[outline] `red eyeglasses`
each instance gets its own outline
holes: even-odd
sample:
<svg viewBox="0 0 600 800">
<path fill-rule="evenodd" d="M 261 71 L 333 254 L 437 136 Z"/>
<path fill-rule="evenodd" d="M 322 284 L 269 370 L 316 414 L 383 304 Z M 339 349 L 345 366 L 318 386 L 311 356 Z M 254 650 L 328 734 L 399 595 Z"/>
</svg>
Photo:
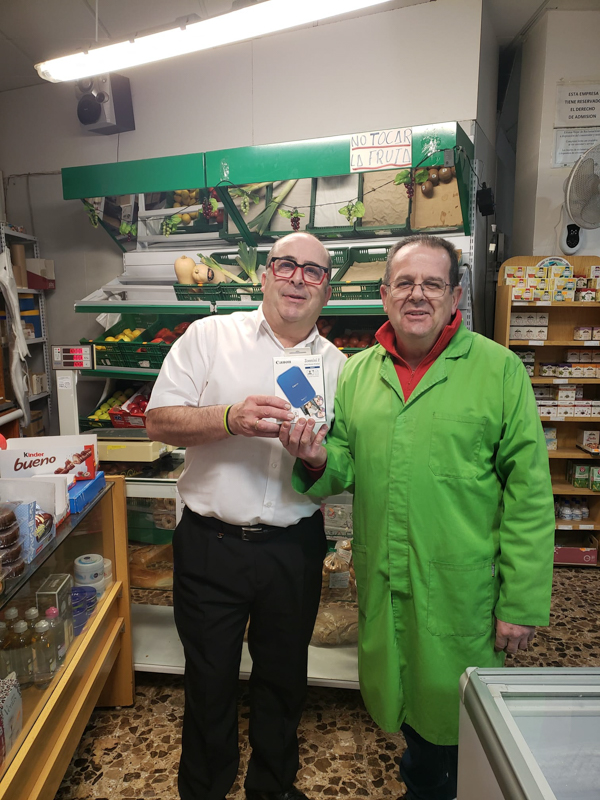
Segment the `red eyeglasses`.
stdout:
<svg viewBox="0 0 600 800">
<path fill-rule="evenodd" d="M 269 265 L 272 269 L 275 276 L 281 279 L 291 279 L 297 270 L 301 269 L 302 278 L 305 283 L 315 285 L 321 285 L 329 273 L 328 269 L 308 261 L 304 264 L 298 264 L 293 258 L 287 257 L 273 257 Z"/>
</svg>

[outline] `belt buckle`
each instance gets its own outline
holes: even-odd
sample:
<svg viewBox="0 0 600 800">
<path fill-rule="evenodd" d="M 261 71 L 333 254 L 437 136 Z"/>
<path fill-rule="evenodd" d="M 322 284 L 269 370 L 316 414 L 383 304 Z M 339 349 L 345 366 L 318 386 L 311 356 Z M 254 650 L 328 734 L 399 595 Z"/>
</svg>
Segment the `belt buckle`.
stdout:
<svg viewBox="0 0 600 800">
<path fill-rule="evenodd" d="M 262 526 L 241 526 L 242 534 L 241 538 L 245 541 L 249 541 L 251 540 L 246 534 L 246 532 L 262 532 Z"/>
</svg>

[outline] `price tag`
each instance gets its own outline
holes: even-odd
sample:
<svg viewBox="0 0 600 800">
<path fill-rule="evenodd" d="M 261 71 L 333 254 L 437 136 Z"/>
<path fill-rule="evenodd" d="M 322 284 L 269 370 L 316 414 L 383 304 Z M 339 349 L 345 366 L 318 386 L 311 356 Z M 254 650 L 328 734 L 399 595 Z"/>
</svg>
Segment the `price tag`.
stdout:
<svg viewBox="0 0 600 800">
<path fill-rule="evenodd" d="M 572 530 L 574 526 L 570 525 L 557 525 L 557 529 L 560 530 Z"/>
<path fill-rule="evenodd" d="M 551 382 L 554 384 L 568 384 L 569 380 L 568 378 L 556 378 Z"/>
<path fill-rule="evenodd" d="M 582 530 L 594 530 L 594 525 L 592 524 L 580 524 L 579 527 Z"/>
<path fill-rule="evenodd" d="M 563 416 L 559 417 L 554 417 L 555 421 L 560 422 L 565 421 L 565 417 Z"/>
<path fill-rule="evenodd" d="M 538 301 L 537 304 L 539 306 L 551 306 L 551 301 Z"/>
<path fill-rule="evenodd" d="M 125 449 L 127 445 L 107 445 L 107 450 L 110 451 Z"/>
<path fill-rule="evenodd" d="M 583 345 L 586 346 L 591 347 L 595 347 L 600 346 L 600 341 L 592 341 L 588 340 L 583 342 Z"/>
<path fill-rule="evenodd" d="M 544 341 L 538 340 L 529 340 L 528 343 L 529 346 L 542 346 L 544 345 Z"/>
<path fill-rule="evenodd" d="M 527 306 L 528 304 L 527 302 L 523 301 L 513 301 L 512 304 L 514 306 Z"/>
</svg>

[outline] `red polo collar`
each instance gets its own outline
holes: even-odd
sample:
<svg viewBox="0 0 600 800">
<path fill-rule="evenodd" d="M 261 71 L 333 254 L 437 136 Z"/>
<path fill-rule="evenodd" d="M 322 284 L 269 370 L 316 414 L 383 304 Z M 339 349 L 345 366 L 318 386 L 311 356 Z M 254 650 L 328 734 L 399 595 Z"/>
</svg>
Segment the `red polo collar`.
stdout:
<svg viewBox="0 0 600 800">
<path fill-rule="evenodd" d="M 395 332 L 389 320 L 383 324 L 376 334 L 376 339 L 391 356 L 403 391 L 405 402 L 409 399 L 412 392 L 431 366 L 447 346 L 459 328 L 462 322 L 461 310 L 457 310 L 453 320 L 444 328 L 433 347 L 414 371 L 397 351 Z"/>
</svg>

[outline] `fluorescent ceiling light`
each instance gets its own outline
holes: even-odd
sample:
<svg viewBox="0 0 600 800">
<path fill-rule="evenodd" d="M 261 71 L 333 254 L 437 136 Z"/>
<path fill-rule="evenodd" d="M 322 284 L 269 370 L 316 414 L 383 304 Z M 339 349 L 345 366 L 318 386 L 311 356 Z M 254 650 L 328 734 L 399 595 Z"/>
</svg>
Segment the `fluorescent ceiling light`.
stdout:
<svg viewBox="0 0 600 800">
<path fill-rule="evenodd" d="M 186 26 L 141 37 L 133 40 L 106 46 L 40 63 L 35 67 L 41 77 L 52 82 L 68 81 L 119 70 L 249 39 L 382 4 L 389 0 L 267 0 L 261 3 Z"/>
</svg>

